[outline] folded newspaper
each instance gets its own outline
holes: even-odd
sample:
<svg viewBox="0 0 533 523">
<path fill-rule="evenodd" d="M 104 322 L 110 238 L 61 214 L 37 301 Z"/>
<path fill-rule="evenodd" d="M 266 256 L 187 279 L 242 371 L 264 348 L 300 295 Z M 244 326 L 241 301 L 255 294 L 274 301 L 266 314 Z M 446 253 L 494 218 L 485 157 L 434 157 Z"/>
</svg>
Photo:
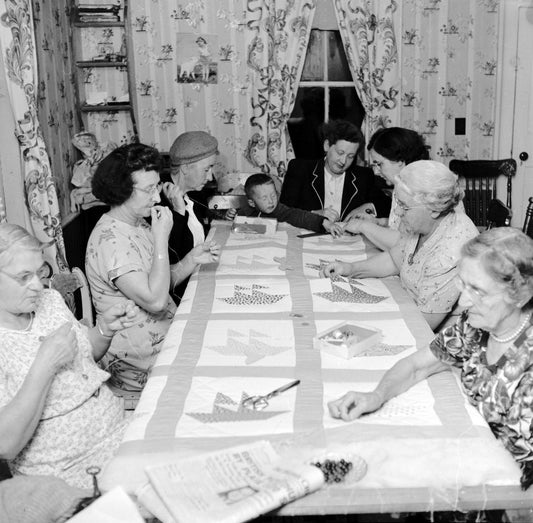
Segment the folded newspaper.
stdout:
<svg viewBox="0 0 533 523">
<path fill-rule="evenodd" d="M 145 468 L 155 493 L 172 519 L 162 518 L 164 522 L 189 523 L 240 523 L 250 520 L 319 489 L 325 482 L 325 477 L 322 471 L 313 465 L 281 458 L 268 441 L 259 441 L 253 443 L 159 465 L 152 465 Z M 158 500 L 152 496 L 152 503 L 147 508 L 152 511 Z"/>
</svg>

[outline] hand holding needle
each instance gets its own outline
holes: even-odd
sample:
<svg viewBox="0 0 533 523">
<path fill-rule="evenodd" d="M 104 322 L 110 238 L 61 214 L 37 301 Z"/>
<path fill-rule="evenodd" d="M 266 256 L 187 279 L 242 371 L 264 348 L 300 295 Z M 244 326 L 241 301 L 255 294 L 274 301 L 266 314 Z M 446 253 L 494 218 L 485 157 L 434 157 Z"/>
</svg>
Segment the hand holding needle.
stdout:
<svg viewBox="0 0 533 523">
<path fill-rule="evenodd" d="M 300 382 L 300 380 L 296 380 L 276 389 L 265 395 L 258 395 L 247 398 L 242 402 L 242 406 L 249 409 L 258 410 L 262 410 L 268 406 L 268 401 L 272 398 L 293 387 L 297 386 Z"/>
</svg>

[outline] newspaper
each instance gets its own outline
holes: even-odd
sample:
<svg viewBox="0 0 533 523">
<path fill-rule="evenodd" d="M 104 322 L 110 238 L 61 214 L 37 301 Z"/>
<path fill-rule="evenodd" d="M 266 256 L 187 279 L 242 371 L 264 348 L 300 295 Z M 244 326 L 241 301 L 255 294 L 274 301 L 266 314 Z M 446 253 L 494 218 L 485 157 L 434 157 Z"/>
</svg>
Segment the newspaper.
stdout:
<svg viewBox="0 0 533 523">
<path fill-rule="evenodd" d="M 323 473 L 316 467 L 309 464 L 283 459 L 279 456 L 268 441 L 259 441 L 253 443 L 180 460 L 175 462 L 145 467 L 154 490 L 166 507 L 176 523 L 240 523 L 254 518 L 319 489 L 325 482 Z"/>
</svg>

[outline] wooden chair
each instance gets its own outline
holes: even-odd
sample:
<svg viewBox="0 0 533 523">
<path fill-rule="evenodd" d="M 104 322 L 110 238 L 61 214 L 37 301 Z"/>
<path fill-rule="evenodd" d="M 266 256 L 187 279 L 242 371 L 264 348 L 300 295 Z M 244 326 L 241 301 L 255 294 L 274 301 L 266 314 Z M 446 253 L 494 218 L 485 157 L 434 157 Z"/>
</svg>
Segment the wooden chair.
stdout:
<svg viewBox="0 0 533 523">
<path fill-rule="evenodd" d="M 455 159 L 450 161 L 449 168 L 463 180 L 465 184 L 465 196 L 464 200 L 465 210 L 467 214 L 477 226 L 487 227 L 488 223 L 488 214 L 490 202 L 496 198 L 496 185 L 497 179 L 501 176 L 507 177 L 507 186 L 506 205 L 509 210 L 512 208 L 511 196 L 512 184 L 512 178 L 516 173 L 516 162 L 514 159 L 494 160 L 457 160 Z"/>
<path fill-rule="evenodd" d="M 527 209 L 526 210 L 526 214 L 522 230 L 525 233 L 531 238 L 533 239 L 533 197 L 529 197 Z"/>
<path fill-rule="evenodd" d="M 85 275 L 81 269 L 77 267 L 73 267 L 71 271 L 66 271 L 55 274 L 50 278 L 49 286 L 60 293 L 69 307 L 80 321 L 91 327 L 94 325 L 94 318 L 93 309 L 88 281 Z M 81 315 L 79 310 L 81 304 Z M 77 300 L 76 292 L 78 296 Z"/>
<path fill-rule="evenodd" d="M 495 198 L 489 202 L 487 213 L 487 229 L 497 227 L 510 226 L 512 215 L 512 210 L 508 207 L 499 199 Z"/>
</svg>

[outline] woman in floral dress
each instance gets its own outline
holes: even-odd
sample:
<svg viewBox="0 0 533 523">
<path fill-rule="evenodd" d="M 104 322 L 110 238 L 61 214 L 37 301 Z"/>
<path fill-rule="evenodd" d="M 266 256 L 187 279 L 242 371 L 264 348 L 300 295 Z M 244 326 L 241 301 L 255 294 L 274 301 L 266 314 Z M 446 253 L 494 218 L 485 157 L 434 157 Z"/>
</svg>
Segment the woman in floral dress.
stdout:
<svg viewBox="0 0 533 523">
<path fill-rule="evenodd" d="M 329 404 L 330 415 L 348 421 L 378 409 L 388 400 L 405 391 L 418 382 L 453 365 L 461 369 L 461 379 L 463 390 L 471 404 L 475 406 L 487 421 L 492 430 L 522 467 L 522 485 L 525 490 L 533 481 L 533 438 L 532 434 L 533 408 L 533 331 L 532 320 L 533 298 L 533 240 L 518 230 L 511 228 L 497 228 L 485 232 L 462 246 L 459 268 L 458 286 L 461 291 L 459 302 L 466 310 L 455 324 L 442 330 L 429 346 L 400 361 L 387 372 L 373 392 L 365 393 L 351 391 Z"/>
<path fill-rule="evenodd" d="M 0 227 L 0 459 L 7 460 L 13 474 L 38 475 L 52 475 L 63 479 L 74 486 L 90 487 L 92 479 L 85 471 L 88 466 L 103 466 L 111 459 L 121 440 L 125 426 L 123 406 L 120 400 L 114 396 L 105 383 L 110 374 L 101 370 L 95 362 L 101 359 L 107 350 L 111 339 L 116 332 L 133 324 L 139 309 L 130 301 L 110 307 L 97 317 L 96 326 L 89 329 L 77 322 L 57 291 L 44 288 L 40 278 L 46 268 L 43 258 L 43 245 L 20 226 L 3 223 Z"/>
<path fill-rule="evenodd" d="M 110 385 L 114 393 L 125 398 L 126 408 L 134 408 L 175 313 L 176 306 L 169 293 L 172 285 L 180 283 L 188 277 L 199 264 L 212 262 L 217 259 L 219 247 L 213 242 L 201 243 L 179 262 L 171 266 L 169 262 L 168 240 L 173 221 L 171 211 L 160 205 L 160 156 L 155 148 L 142 144 L 128 144 L 115 149 L 99 164 L 92 181 L 93 194 L 99 199 L 110 206 L 110 210 L 100 218 L 89 238 L 86 256 L 86 271 L 95 308 L 98 313 L 113 305 L 132 300 L 141 309 L 139 322 L 114 336 L 109 350 L 103 360 L 104 367 L 111 373 Z M 151 224 L 145 219 L 151 217 Z"/>
</svg>

